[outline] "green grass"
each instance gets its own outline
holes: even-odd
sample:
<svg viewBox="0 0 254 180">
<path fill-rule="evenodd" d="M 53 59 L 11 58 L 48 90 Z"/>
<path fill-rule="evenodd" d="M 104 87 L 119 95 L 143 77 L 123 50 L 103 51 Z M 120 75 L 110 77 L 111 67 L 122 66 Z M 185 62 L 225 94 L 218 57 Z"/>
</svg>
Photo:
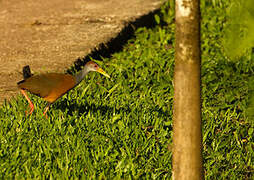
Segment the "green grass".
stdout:
<svg viewBox="0 0 254 180">
<path fill-rule="evenodd" d="M 174 63 L 174 36 L 174 28 L 172 8 L 168 13 L 165 5 L 160 13 L 156 16 L 157 22 L 166 21 L 170 26 L 163 26 L 159 24 L 153 28 L 139 28 L 135 33 L 135 38 L 129 40 L 122 52 L 114 53 L 110 59 L 105 58 L 101 66 L 111 75 L 111 79 L 107 79 L 96 73 L 89 74 L 81 84 L 57 101 L 51 108 L 46 119 L 42 115 L 46 103 L 35 96 L 31 96 L 36 108 L 31 116 L 26 117 L 25 112 L 28 104 L 24 98 L 20 96 L 0 108 L 0 179 L 13 178 L 56 178 L 127 179 L 131 178 L 138 179 L 167 179 L 171 177 L 171 163 L 173 87 L 172 83 Z M 226 0 L 202 1 L 202 91 L 203 151 L 205 175 L 206 179 L 252 179 L 254 171 L 254 123 L 246 116 L 249 102 L 248 83 L 253 74 L 254 62 L 254 54 L 250 53 L 236 61 L 232 61 L 225 57 L 221 47 L 222 31 L 225 21 Z"/>
</svg>

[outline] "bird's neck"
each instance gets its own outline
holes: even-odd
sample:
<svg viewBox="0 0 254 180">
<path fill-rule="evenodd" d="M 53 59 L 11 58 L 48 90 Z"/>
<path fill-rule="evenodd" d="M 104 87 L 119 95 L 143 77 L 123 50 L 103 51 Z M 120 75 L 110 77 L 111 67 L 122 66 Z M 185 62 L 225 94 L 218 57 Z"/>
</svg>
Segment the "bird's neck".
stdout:
<svg viewBox="0 0 254 180">
<path fill-rule="evenodd" d="M 83 69 L 75 75 L 74 74 L 76 81 L 76 85 L 79 84 L 88 73 L 89 72 L 88 68 L 84 67 L 84 69 Z"/>
</svg>

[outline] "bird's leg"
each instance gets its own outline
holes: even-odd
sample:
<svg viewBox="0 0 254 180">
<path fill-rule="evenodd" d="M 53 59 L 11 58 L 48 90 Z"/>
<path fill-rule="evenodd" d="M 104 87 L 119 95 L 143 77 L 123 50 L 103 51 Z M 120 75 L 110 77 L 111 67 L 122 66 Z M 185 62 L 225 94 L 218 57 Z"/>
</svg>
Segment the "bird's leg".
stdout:
<svg viewBox="0 0 254 180">
<path fill-rule="evenodd" d="M 46 107 L 45 108 L 43 115 L 44 116 L 45 114 L 47 119 L 47 115 L 46 114 L 49 109 L 51 103 L 48 103 Z"/>
<path fill-rule="evenodd" d="M 34 106 L 32 102 L 28 96 L 27 95 L 25 91 L 23 90 L 21 90 L 21 92 L 27 100 L 29 103 L 30 109 L 29 114 L 33 114 L 32 113 L 34 110 Z M 27 115 L 27 110 L 26 113 Z"/>
</svg>

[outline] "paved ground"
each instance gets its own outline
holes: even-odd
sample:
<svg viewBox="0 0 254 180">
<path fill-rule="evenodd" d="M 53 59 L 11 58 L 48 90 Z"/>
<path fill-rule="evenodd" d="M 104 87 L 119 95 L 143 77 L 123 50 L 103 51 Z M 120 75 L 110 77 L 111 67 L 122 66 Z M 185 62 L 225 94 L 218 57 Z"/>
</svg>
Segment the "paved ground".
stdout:
<svg viewBox="0 0 254 180">
<path fill-rule="evenodd" d="M 63 72 L 73 64 L 78 58 L 82 58 L 89 54 L 101 44 L 106 43 L 117 36 L 129 22 L 132 22 L 150 12 L 158 9 L 161 4 L 162 0 L 70 0 L 0 0 L 0 86 L 0 102 L 17 94 L 16 82 L 22 79 L 22 67 L 29 64 L 33 72 L 43 72 L 48 71 Z"/>
</svg>

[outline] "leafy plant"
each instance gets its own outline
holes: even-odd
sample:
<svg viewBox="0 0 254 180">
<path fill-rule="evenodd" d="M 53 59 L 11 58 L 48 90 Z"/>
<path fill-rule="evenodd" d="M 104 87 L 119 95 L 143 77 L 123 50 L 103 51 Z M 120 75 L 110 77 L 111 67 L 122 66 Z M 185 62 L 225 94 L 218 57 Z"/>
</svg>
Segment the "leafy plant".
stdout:
<svg viewBox="0 0 254 180">
<path fill-rule="evenodd" d="M 242 56 L 248 50 L 254 47 L 254 1 L 252 0 L 233 0 L 227 12 L 228 14 L 228 23 L 225 29 L 225 37 L 223 41 L 224 48 L 227 55 L 228 56 L 233 59 Z"/>
</svg>

